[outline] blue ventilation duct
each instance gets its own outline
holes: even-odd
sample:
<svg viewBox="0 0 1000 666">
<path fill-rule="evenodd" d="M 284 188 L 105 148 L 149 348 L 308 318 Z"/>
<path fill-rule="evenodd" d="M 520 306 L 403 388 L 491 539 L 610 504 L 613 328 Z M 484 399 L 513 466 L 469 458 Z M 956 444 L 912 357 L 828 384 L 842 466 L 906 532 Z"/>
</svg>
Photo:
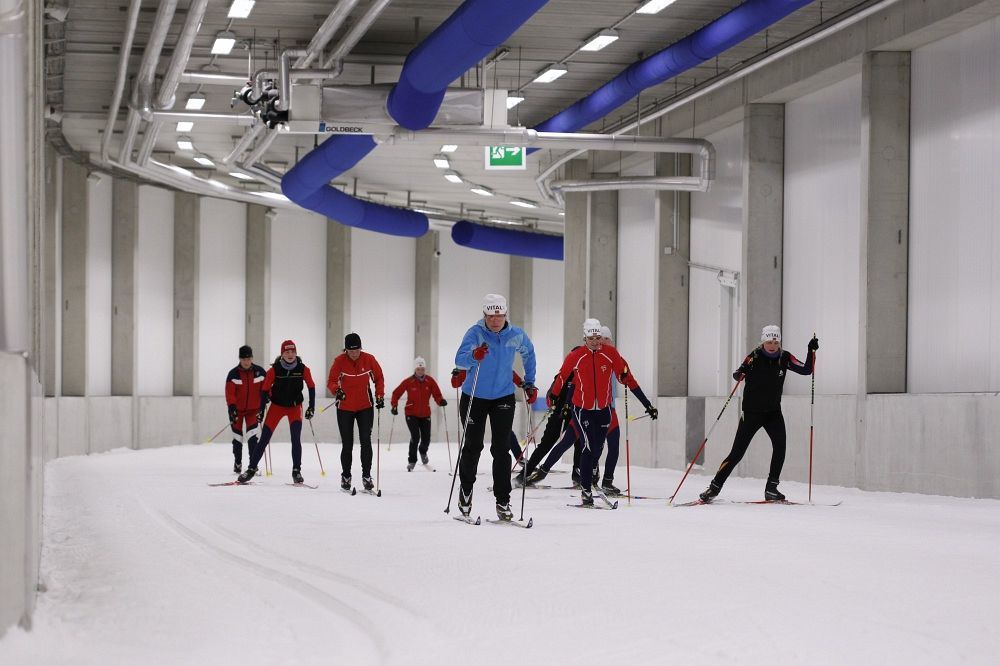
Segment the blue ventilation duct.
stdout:
<svg viewBox="0 0 1000 666">
<path fill-rule="evenodd" d="M 563 261 L 563 237 L 509 229 L 504 229 L 463 221 L 456 222 L 451 231 L 452 240 L 458 245 L 475 249 L 511 255 Z"/>
<path fill-rule="evenodd" d="M 502 3 L 491 0 L 466 0 L 447 20 L 427 37 L 405 60 L 399 82 L 390 93 L 388 107 L 390 114 L 401 125 L 411 130 L 423 129 L 430 125 L 439 109 L 448 85 L 505 40 L 545 4 L 548 0 L 512 0 Z M 330 186 L 329 182 L 357 164 L 378 145 L 370 136 L 340 135 L 329 139 L 307 155 L 282 178 L 282 192 L 294 203 L 346 225 L 398 236 L 420 237 L 429 229 L 427 215 L 360 200 Z"/>
<path fill-rule="evenodd" d="M 592 93 L 535 127 L 536 131 L 555 132 L 575 132 L 598 120 L 637 96 L 642 91 L 672 78 L 716 56 L 812 2 L 812 0 L 748 0 L 720 18 L 651 56 L 634 64 Z"/>
</svg>

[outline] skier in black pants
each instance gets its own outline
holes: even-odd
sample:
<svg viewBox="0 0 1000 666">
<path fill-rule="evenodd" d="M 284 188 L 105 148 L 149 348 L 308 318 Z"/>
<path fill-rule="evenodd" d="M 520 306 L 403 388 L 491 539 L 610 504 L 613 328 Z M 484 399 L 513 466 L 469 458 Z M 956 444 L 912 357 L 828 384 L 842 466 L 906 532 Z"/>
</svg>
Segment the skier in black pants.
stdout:
<svg viewBox="0 0 1000 666">
<path fill-rule="evenodd" d="M 546 472 L 536 473 L 540 464 L 559 440 L 568 424 L 570 414 L 567 403 L 573 391 L 573 374 L 570 378 L 562 387 L 558 394 L 552 393 L 551 386 L 547 398 L 551 414 L 539 442 L 528 459 L 525 468 L 521 470 L 515 478 L 515 485 L 520 486 L 526 483 L 529 487 L 534 485 L 546 476 Z"/>
<path fill-rule="evenodd" d="M 762 344 L 750 353 L 732 376 L 738 381 L 745 379 L 745 385 L 741 416 L 731 452 L 723 462 L 707 489 L 699 495 L 701 500 L 707 502 L 718 496 L 726 480 L 744 455 L 755 433 L 763 427 L 771 440 L 773 449 L 768 477 L 765 488 L 765 499 L 769 501 L 781 501 L 786 498 L 777 488 L 785 457 L 786 439 L 785 425 L 780 404 L 787 369 L 801 375 L 809 375 L 813 372 L 814 353 L 819 347 L 818 339 L 814 337 L 809 341 L 807 358 L 804 364 L 789 352 L 781 349 L 781 330 L 776 324 L 763 327 L 761 339 Z"/>
</svg>

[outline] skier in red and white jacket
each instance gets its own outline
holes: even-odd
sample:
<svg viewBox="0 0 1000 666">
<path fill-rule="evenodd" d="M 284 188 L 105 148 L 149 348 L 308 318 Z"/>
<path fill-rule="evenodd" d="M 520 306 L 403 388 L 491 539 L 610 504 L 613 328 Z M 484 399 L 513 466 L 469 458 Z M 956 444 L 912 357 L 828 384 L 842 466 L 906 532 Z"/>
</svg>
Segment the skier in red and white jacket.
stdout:
<svg viewBox="0 0 1000 666">
<path fill-rule="evenodd" d="M 404 392 L 407 396 L 404 411 L 405 420 L 410 433 L 407 471 L 412 471 L 416 466 L 418 450 L 421 462 L 425 465 L 429 464 L 428 450 L 430 442 L 431 416 L 430 401 L 432 397 L 440 407 L 445 407 L 447 403 L 433 377 L 426 373 L 426 360 L 418 356 L 414 361 L 414 373 L 402 381 L 391 394 L 391 412 L 395 417 L 398 413 L 398 403 Z"/>
<path fill-rule="evenodd" d="M 258 424 L 257 414 L 262 405 L 266 405 L 267 395 L 261 392 L 266 373 L 262 367 L 253 363 L 253 352 L 250 346 L 244 345 L 239 348 L 239 364 L 230 370 L 226 379 L 225 394 L 231 428 L 233 433 L 232 446 L 234 461 L 233 471 L 237 473 L 241 472 L 243 440 L 247 442 L 247 452 L 249 457 L 258 440 L 257 430 Z"/>
</svg>

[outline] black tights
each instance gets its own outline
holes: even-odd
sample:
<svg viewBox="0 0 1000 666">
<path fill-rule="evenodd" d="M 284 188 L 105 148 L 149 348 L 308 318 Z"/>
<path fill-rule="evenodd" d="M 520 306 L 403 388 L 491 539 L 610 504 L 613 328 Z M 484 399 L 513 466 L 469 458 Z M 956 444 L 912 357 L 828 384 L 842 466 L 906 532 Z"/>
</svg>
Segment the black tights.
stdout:
<svg viewBox="0 0 1000 666">
<path fill-rule="evenodd" d="M 785 458 L 786 444 L 786 436 L 785 425 L 781 411 L 777 410 L 768 412 L 743 414 L 738 427 L 731 452 L 721 464 L 713 483 L 721 487 L 745 454 L 754 435 L 762 426 L 771 440 L 773 449 L 768 478 L 768 482 L 778 483 Z"/>
</svg>

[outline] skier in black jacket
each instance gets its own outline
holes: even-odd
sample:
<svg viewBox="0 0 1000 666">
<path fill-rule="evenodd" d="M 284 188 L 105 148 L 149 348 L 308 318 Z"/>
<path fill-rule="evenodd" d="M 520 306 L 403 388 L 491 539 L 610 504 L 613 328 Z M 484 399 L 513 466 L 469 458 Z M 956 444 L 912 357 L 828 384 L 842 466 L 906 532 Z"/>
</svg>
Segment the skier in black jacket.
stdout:
<svg viewBox="0 0 1000 666">
<path fill-rule="evenodd" d="M 765 499 L 769 501 L 780 501 L 786 498 L 777 488 L 785 457 L 786 433 L 781 407 L 782 391 L 787 369 L 804 376 L 813 372 L 814 353 L 819 347 L 818 339 L 814 337 L 809 341 L 807 358 L 804 364 L 787 351 L 781 349 L 781 331 L 777 325 L 767 325 L 762 330 L 761 345 L 753 350 L 733 374 L 734 379 L 738 381 L 745 379 L 741 416 L 731 452 L 723 462 L 709 486 L 700 496 L 702 501 L 710 501 L 719 494 L 726 480 L 744 455 L 755 433 L 763 427 L 771 440 L 773 449 L 768 477 L 765 488 Z"/>
</svg>

